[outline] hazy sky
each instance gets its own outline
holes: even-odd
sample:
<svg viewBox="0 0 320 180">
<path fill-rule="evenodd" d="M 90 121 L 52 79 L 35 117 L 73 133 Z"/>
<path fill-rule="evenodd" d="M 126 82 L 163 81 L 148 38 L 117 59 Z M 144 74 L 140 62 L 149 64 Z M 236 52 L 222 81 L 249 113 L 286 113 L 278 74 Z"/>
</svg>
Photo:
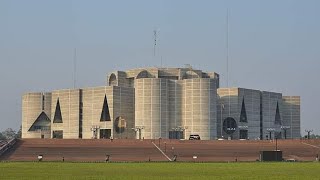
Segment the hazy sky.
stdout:
<svg viewBox="0 0 320 180">
<path fill-rule="evenodd" d="M 147 0 L 87 1 L 75 0 L 29 1 L 0 0 L 0 118 L 0 132 L 10 126 L 17 130 L 21 123 L 21 97 L 25 92 L 42 91 L 73 87 L 73 50 L 77 49 L 76 87 L 83 87 L 104 85 L 106 74 L 114 70 L 124 70 L 139 67 L 161 66 L 161 56 L 163 66 L 180 67 L 190 63 L 194 68 L 209 71 L 214 71 L 221 74 L 221 85 L 226 86 L 226 21 L 227 7 L 229 10 L 229 51 L 230 63 L 229 68 L 230 74 L 229 85 L 264 90 L 281 92 L 285 95 L 300 95 L 302 100 L 301 107 L 302 134 L 306 128 L 313 129 L 315 133 L 320 133 L 320 120 L 317 115 L 320 109 L 320 82 L 320 0 L 240 0 L 219 1 L 211 0 L 176 0 L 158 1 Z M 158 36 L 157 57 L 153 57 L 153 29 L 158 29 Z"/>
</svg>

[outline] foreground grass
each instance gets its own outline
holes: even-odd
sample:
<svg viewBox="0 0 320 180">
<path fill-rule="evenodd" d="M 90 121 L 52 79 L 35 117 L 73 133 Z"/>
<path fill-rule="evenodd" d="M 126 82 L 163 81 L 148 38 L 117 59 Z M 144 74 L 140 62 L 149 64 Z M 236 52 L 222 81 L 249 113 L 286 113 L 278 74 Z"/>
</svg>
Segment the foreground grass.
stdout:
<svg viewBox="0 0 320 180">
<path fill-rule="evenodd" d="M 320 179 L 320 163 L 83 163 L 35 162 L 9 162 L 7 163 L 0 163 L 0 179 L 153 179 L 151 180 L 160 179 L 230 179 Z"/>
</svg>

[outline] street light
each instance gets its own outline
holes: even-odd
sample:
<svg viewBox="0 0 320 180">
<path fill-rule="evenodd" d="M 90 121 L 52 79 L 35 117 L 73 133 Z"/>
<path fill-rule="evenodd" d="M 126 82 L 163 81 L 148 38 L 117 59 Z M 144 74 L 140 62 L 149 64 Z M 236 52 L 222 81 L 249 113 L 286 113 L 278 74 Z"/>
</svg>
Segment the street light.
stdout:
<svg viewBox="0 0 320 180">
<path fill-rule="evenodd" d="M 39 129 L 40 133 L 40 137 L 42 140 L 42 129 L 41 128 Z"/>
<path fill-rule="evenodd" d="M 91 131 L 93 131 L 93 137 L 91 138 L 96 139 L 97 139 L 98 133 L 99 128 L 100 130 L 100 126 L 95 125 L 91 127 Z"/>
<path fill-rule="evenodd" d="M 165 146 L 165 154 L 166 152 L 166 142 L 164 142 Z"/>
<path fill-rule="evenodd" d="M 287 130 L 291 128 L 290 126 L 281 126 L 281 129 L 284 130 L 284 138 L 287 139 Z M 292 135 L 291 134 L 291 136 L 292 136 Z"/>
<path fill-rule="evenodd" d="M 159 141 L 159 149 L 161 144 L 161 139 L 162 139 L 160 136 Z"/>
<path fill-rule="evenodd" d="M 310 139 L 310 133 L 314 131 L 311 129 L 307 129 L 304 131 L 308 133 L 307 138 L 308 139 Z"/>
<path fill-rule="evenodd" d="M 184 126 L 184 130 L 183 135 L 184 133 L 184 139 L 188 139 L 186 137 L 186 131 L 188 128 L 188 126 Z"/>
<path fill-rule="evenodd" d="M 221 108 L 221 113 L 220 111 L 221 115 L 220 119 L 221 133 L 221 138 L 223 138 L 223 134 L 222 136 L 223 132 L 222 116 L 224 107 L 224 106 L 225 105 L 221 103 L 220 108 L 221 106 L 220 110 Z"/>
<path fill-rule="evenodd" d="M 134 126 L 136 127 L 131 129 L 133 130 L 137 133 L 138 131 L 139 135 L 139 139 L 141 139 L 141 130 L 144 129 L 144 126 Z"/>
<path fill-rule="evenodd" d="M 275 131 L 275 128 L 267 128 L 267 130 L 269 133 L 269 137 L 270 141 L 272 139 L 271 136 L 272 138 L 271 133 Z"/>
</svg>

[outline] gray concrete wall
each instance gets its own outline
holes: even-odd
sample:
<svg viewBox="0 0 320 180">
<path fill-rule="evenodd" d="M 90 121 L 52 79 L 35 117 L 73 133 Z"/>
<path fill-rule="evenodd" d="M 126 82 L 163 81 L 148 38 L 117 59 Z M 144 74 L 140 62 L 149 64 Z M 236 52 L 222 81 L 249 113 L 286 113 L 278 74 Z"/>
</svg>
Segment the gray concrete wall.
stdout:
<svg viewBox="0 0 320 180">
<path fill-rule="evenodd" d="M 200 78 L 193 79 L 187 79 L 183 80 L 184 84 L 183 90 L 182 107 L 182 115 L 183 119 L 182 126 L 186 128 L 185 133 L 186 139 L 192 134 L 200 134 L 201 139 L 205 140 L 214 139 L 217 137 L 216 131 L 217 131 L 216 123 L 217 119 L 217 113 L 216 109 L 217 101 L 217 96 L 216 83 L 214 79 L 210 79 L 208 78 L 204 79 Z"/>
<path fill-rule="evenodd" d="M 51 93 L 27 93 L 22 96 L 22 138 L 41 138 L 41 135 L 44 135 L 44 138 L 50 138 L 50 130 L 46 130 L 28 131 L 42 112 L 45 112 L 48 117 L 50 118 L 51 112 Z"/>
<path fill-rule="evenodd" d="M 169 85 L 168 89 L 169 95 L 169 104 L 168 113 L 169 117 L 168 126 L 169 126 L 168 131 L 172 131 L 176 129 L 183 128 L 183 119 L 182 114 L 183 116 L 183 111 L 184 107 L 182 103 L 183 97 L 184 81 L 180 81 L 170 80 L 168 81 Z"/>
<path fill-rule="evenodd" d="M 168 138 L 168 106 L 169 108 L 168 88 L 169 84 L 167 79 L 145 78 L 137 79 L 135 83 L 135 114 L 136 126 L 143 126 L 144 128 L 142 131 L 142 137 L 146 139 Z"/>
<path fill-rule="evenodd" d="M 238 139 L 239 137 L 239 131 L 238 129 L 231 135 L 226 134 L 222 128 L 223 128 L 223 123 L 226 118 L 230 117 L 234 119 L 237 123 L 237 125 L 238 125 L 240 113 L 239 110 L 239 89 L 237 88 L 219 88 L 217 91 L 219 98 L 219 102 L 217 108 L 218 113 L 217 114 L 218 119 L 217 123 L 218 131 L 217 129 L 218 137 L 227 139 L 226 138 L 230 137 L 233 139 Z"/>
<path fill-rule="evenodd" d="M 79 116 L 80 94 L 80 90 L 78 89 L 67 89 L 65 90 L 56 90 L 52 92 L 51 118 L 51 132 L 59 130 L 63 130 L 63 138 L 66 139 L 78 139 L 79 137 Z M 57 102 L 58 98 L 59 99 L 61 111 L 62 119 L 63 123 L 53 123 Z"/>
<path fill-rule="evenodd" d="M 275 125 L 276 106 L 279 101 L 279 108 L 281 117 L 282 119 L 282 102 L 281 97 L 283 96 L 279 93 L 266 92 L 262 92 L 258 90 L 247 89 L 241 88 L 219 88 L 218 91 L 219 101 L 219 105 L 217 106 L 218 114 L 218 124 L 217 122 L 218 130 L 218 137 L 222 136 L 227 139 L 228 135 L 221 129 L 223 121 L 228 117 L 232 117 L 237 123 L 237 130 L 233 133 L 232 138 L 236 139 L 240 138 L 240 130 L 248 130 L 248 139 L 260 139 L 260 103 L 262 103 L 262 108 L 263 134 L 265 139 L 265 135 L 269 135 L 266 128 L 271 128 L 278 132 L 281 132 L 280 125 Z M 247 117 L 247 122 L 240 122 L 240 118 L 243 99 L 244 103 Z M 271 135 L 274 136 L 274 131 Z"/>
<path fill-rule="evenodd" d="M 114 138 L 123 139 L 135 139 L 136 135 L 134 130 L 135 126 L 135 107 L 134 88 L 124 87 L 113 87 L 113 115 L 112 122 L 114 126 L 116 118 L 120 117 L 124 119 L 126 123 L 126 127 L 125 127 L 124 131 L 120 131 L 118 132 L 115 130 L 113 130 L 113 136 Z"/>
<path fill-rule="evenodd" d="M 260 137 L 260 91 L 256 90 L 247 89 L 239 88 L 238 111 L 238 118 L 240 118 L 242 103 L 242 102 L 244 98 L 244 103 L 245 105 L 248 122 L 247 123 L 239 121 L 239 129 L 244 129 L 248 130 L 248 138 L 251 139 L 259 139 Z M 241 128 L 241 126 L 243 127 L 248 126 L 248 128 Z"/>
<path fill-rule="evenodd" d="M 300 138 L 301 136 L 301 124 L 300 120 L 301 116 L 300 105 L 300 96 L 283 96 L 283 118 L 284 126 L 290 126 L 290 129 L 287 129 L 287 138 Z"/>
<path fill-rule="evenodd" d="M 89 139 L 94 138 L 93 129 L 91 128 L 98 127 L 98 129 L 97 138 L 101 138 L 100 137 L 99 129 L 111 129 L 111 134 L 113 134 L 113 125 L 114 113 L 114 109 L 113 88 L 116 86 L 100 86 L 102 87 L 98 87 L 86 88 L 82 90 L 83 116 L 83 139 Z M 107 98 L 107 102 L 108 104 L 111 121 L 100 121 L 104 102 L 105 95 Z"/>
<path fill-rule="evenodd" d="M 262 91 L 262 111 L 263 117 L 262 115 L 263 127 L 263 138 L 265 139 L 267 134 L 269 136 L 268 128 L 269 130 L 270 128 L 274 130 L 275 131 L 270 134 L 272 134 L 272 138 L 274 138 L 275 132 L 277 133 L 281 132 L 281 125 L 276 125 L 275 122 L 275 118 L 276 114 L 277 102 L 279 105 L 280 115 L 282 122 L 283 120 L 282 113 L 283 115 L 282 106 L 282 94 L 280 93 L 276 93 L 272 92 Z"/>
</svg>

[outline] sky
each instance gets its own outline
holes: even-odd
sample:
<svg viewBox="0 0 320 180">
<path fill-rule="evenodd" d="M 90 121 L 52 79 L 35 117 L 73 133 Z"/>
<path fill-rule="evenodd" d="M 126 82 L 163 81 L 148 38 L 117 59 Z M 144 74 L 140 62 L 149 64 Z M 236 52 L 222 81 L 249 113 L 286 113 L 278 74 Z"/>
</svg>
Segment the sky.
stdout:
<svg viewBox="0 0 320 180">
<path fill-rule="evenodd" d="M 301 132 L 305 135 L 305 129 L 313 129 L 315 134 L 320 134 L 320 120 L 318 116 L 320 97 L 320 85 L 319 81 L 320 73 L 320 0 L 314 0 L 198 0 L 119 0 L 115 1 L 55 0 L 19 0 L 0 0 L 0 132 L 10 127 L 17 130 L 21 124 L 21 97 L 25 92 L 51 91 L 57 89 L 73 88 L 74 84 L 74 49 L 76 49 L 76 88 L 105 85 L 107 73 L 116 70 L 125 70 L 140 67 L 183 67 L 188 63 L 194 68 L 221 74 L 221 87 L 227 87 L 227 65 L 226 61 L 227 49 L 226 37 L 227 27 L 226 18 L 228 13 L 229 55 L 229 86 L 280 92 L 284 95 L 301 95 Z M 156 57 L 153 53 L 154 43 L 153 30 L 157 30 L 157 36 Z"/>
</svg>

